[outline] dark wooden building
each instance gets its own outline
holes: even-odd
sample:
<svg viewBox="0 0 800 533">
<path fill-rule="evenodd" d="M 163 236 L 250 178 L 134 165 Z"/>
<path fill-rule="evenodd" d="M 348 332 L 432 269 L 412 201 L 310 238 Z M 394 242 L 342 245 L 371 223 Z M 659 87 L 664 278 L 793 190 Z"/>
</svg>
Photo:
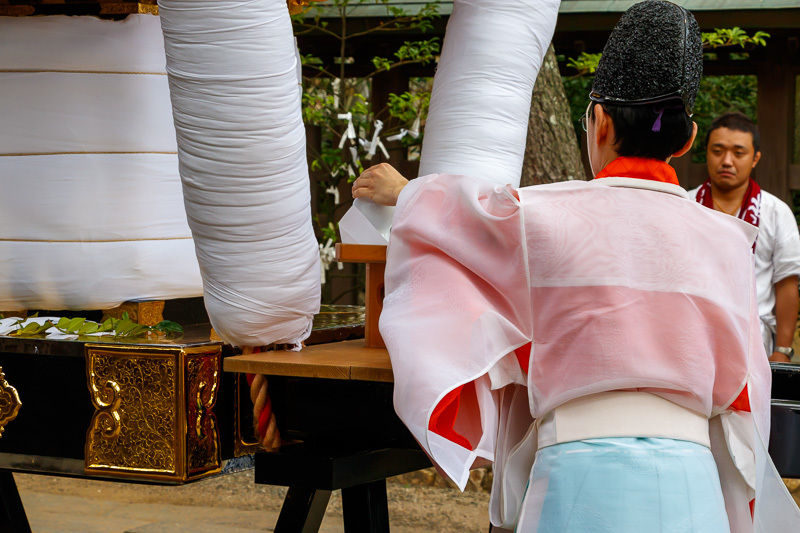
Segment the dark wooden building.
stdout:
<svg viewBox="0 0 800 533">
<path fill-rule="evenodd" d="M 766 46 L 748 49 L 749 59 L 732 59 L 729 52 L 741 52 L 741 49 L 719 50 L 718 59 L 706 61 L 705 75 L 756 75 L 758 81 L 758 122 L 761 129 L 763 157 L 757 171 L 758 179 L 764 188 L 789 201 L 789 190 L 800 190 L 799 120 L 800 32 L 800 1 L 792 0 L 674 0 L 693 12 L 703 31 L 739 27 L 751 34 L 757 31 L 765 31 L 771 35 Z M 562 0 L 559 18 L 553 42 L 558 54 L 573 58 L 583 52 L 600 53 L 608 35 L 624 11 L 636 2 L 632 0 Z M 420 37 L 400 32 L 365 38 L 351 42 L 346 53 L 354 59 L 348 70 L 356 76 L 360 68 L 371 68 L 370 59 L 375 55 L 389 56 L 403 41 Z M 375 100 L 379 100 L 382 93 L 407 91 L 409 76 L 433 76 L 434 65 L 402 68 L 377 76 L 373 86 Z M 370 4 L 351 7 L 348 11 L 348 28 L 365 28 L 373 26 L 386 19 L 386 6 Z M 706 178 L 705 164 L 692 163 L 688 156 L 674 161 L 683 185 L 688 188 L 696 186 Z M 340 53 L 326 36 L 309 34 L 300 38 L 300 45 L 306 51 L 330 60 Z M 442 37 L 453 1 L 440 1 L 439 12 L 442 16 L 434 25 L 433 34 Z M 393 152 L 391 161 L 409 174 L 414 174 L 416 165 Z M 389 2 L 412 13 L 425 2 L 411 0 Z M 336 32 L 338 21 L 331 9 L 330 28 Z"/>
<path fill-rule="evenodd" d="M 748 50 L 749 58 L 745 60 L 731 60 L 722 52 L 717 60 L 705 62 L 706 75 L 756 75 L 758 80 L 758 121 L 761 131 L 763 156 L 756 173 L 761 186 L 788 201 L 790 190 L 800 190 L 800 61 L 800 0 L 673 0 L 694 13 L 703 31 L 739 27 L 749 32 L 766 31 L 771 35 L 766 46 Z M 553 42 L 558 53 L 572 58 L 582 52 L 600 52 L 607 37 L 622 12 L 636 2 L 632 0 L 562 0 L 559 19 Z M 92 15 L 122 17 L 129 13 L 157 12 L 156 0 L 0 0 L 0 16 L 19 16 L 49 14 Z M 402 42 L 420 37 L 396 32 L 354 40 L 347 48 L 354 62 L 347 69 L 352 76 L 371 67 L 370 59 L 376 55 L 390 56 Z M 401 93 L 407 89 L 409 77 L 433 76 L 435 65 L 419 66 L 412 65 L 375 76 L 372 88 L 374 101 L 382 103 L 389 92 Z M 367 28 L 387 19 L 387 7 L 381 4 L 358 4 L 348 8 L 348 28 Z M 339 47 L 326 36 L 312 34 L 301 36 L 300 43 L 304 51 L 330 60 L 339 55 Z M 674 161 L 684 186 L 694 187 L 705 178 L 705 166 L 684 157 Z M 433 35 L 443 36 L 452 0 L 438 2 L 441 16 L 434 24 Z M 406 160 L 400 150 L 392 150 L 392 162 L 409 174 L 416 172 L 416 162 Z M 414 12 L 425 3 L 420 0 L 390 0 L 389 4 Z M 331 10 L 330 29 L 336 31 L 339 16 Z"/>
<path fill-rule="evenodd" d="M 762 187 L 788 201 L 790 190 L 800 190 L 800 157 L 797 147 L 800 142 L 800 119 L 798 115 L 800 109 L 800 2 L 794 0 L 674 0 L 694 13 L 702 30 L 739 27 L 750 33 L 764 31 L 770 34 L 766 47 L 758 47 L 748 50 L 749 59 L 735 60 L 721 50 L 718 59 L 705 61 L 704 75 L 756 75 L 758 80 L 757 120 L 760 128 L 762 157 L 757 170 L 757 178 Z M 628 0 L 609 1 L 593 0 L 563 0 L 554 41 L 557 53 L 574 56 L 582 52 L 601 52 L 605 40 L 622 12 L 635 2 Z M 692 187 L 699 185 L 706 177 L 706 168 L 704 164 L 691 163 L 690 157 L 686 156 L 673 161 L 683 186 Z"/>
</svg>

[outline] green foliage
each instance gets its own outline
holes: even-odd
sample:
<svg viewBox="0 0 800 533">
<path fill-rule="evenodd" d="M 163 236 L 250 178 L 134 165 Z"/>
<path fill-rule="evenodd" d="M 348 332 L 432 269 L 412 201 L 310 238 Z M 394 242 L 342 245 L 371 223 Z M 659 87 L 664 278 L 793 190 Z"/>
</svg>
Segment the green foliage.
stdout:
<svg viewBox="0 0 800 533">
<path fill-rule="evenodd" d="M 399 95 L 390 92 L 387 105 L 389 113 L 392 117 L 397 118 L 401 123 L 412 124 L 418 116 L 426 117 L 430 103 L 430 91 L 414 92 L 407 91 Z M 415 142 L 419 145 L 419 140 Z"/>
<path fill-rule="evenodd" d="M 585 114 L 589 101 L 589 95 L 593 81 L 592 77 L 585 76 L 577 77 L 562 78 L 570 109 L 571 119 L 579 140 L 583 132 L 580 122 L 581 117 Z"/>
<path fill-rule="evenodd" d="M 8 334 L 12 336 L 31 337 L 43 335 L 49 328 L 54 327 L 62 333 L 80 336 L 96 334 L 108 334 L 115 338 L 133 338 L 146 335 L 151 332 L 159 332 L 169 337 L 180 336 L 183 332 L 183 328 L 177 323 L 170 321 L 163 321 L 152 327 L 139 324 L 130 319 L 129 314 L 124 312 L 121 319 L 108 318 L 101 323 L 89 321 L 82 317 L 61 317 L 55 324 L 49 320 L 40 325 L 35 322 L 24 323 L 30 318 L 36 317 L 38 313 L 19 320 L 14 325 L 22 327 Z"/>
<path fill-rule="evenodd" d="M 749 37 L 745 31 L 738 27 L 734 27 L 730 29 L 721 29 L 717 28 L 712 32 L 702 32 L 702 39 L 704 47 L 712 49 L 731 46 L 739 46 L 744 49 L 747 45 L 762 46 L 766 46 L 766 39 L 771 36 L 766 32 L 758 31 Z"/>
<path fill-rule="evenodd" d="M 22 325 L 27 319 L 22 319 L 14 324 L 21 326 L 20 328 L 10 333 L 9 336 L 28 337 L 32 337 L 43 333 L 54 325 L 48 320 L 41 324 L 34 322 L 30 322 L 22 327 Z"/>
<path fill-rule="evenodd" d="M 698 163 L 705 163 L 706 159 L 705 148 L 705 138 L 711 123 L 715 117 L 726 112 L 737 111 L 755 119 L 757 115 L 757 77 L 753 75 L 739 75 L 737 76 L 705 76 L 701 79 L 700 87 L 695 104 L 693 119 L 698 125 L 698 133 L 693 148 L 692 161 Z"/>
<path fill-rule="evenodd" d="M 322 238 L 326 243 L 329 239 L 334 242 L 337 240 L 336 232 L 336 228 L 332 222 L 328 222 L 327 226 L 321 229 L 322 234 Z"/>
<path fill-rule="evenodd" d="M 583 52 L 576 58 L 569 58 L 567 61 L 567 66 L 575 69 L 578 76 L 584 76 L 595 73 L 597 66 L 602 55 L 601 53 L 591 54 Z"/>
<path fill-rule="evenodd" d="M 792 210 L 798 225 L 800 226 L 800 190 L 792 190 L 790 191 L 792 203 L 791 204 Z"/>
<path fill-rule="evenodd" d="M 306 124 L 319 129 L 319 145 L 309 145 L 309 159 L 315 203 L 312 207 L 318 240 L 323 245 L 329 241 L 336 242 L 336 216 L 344 211 L 342 203 L 336 201 L 342 184 L 353 181 L 364 168 L 382 160 L 380 149 L 372 160 L 367 160 L 368 150 L 379 120 L 382 128 L 378 135 L 387 150 L 404 149 L 422 142 L 421 130 L 416 137 L 409 135 L 391 142 L 385 139 L 406 130 L 420 129 L 426 117 L 430 99 L 430 83 L 428 79 L 415 80 L 403 94 L 388 94 L 388 102 L 374 102 L 372 84 L 375 77 L 404 65 L 425 64 L 435 61 L 440 50 L 440 43 L 437 37 L 405 41 L 386 57 L 376 55 L 365 65 L 355 65 L 347 51 L 358 46 L 362 37 L 401 32 L 420 36 L 431 30 L 438 15 L 438 3 L 434 1 L 424 5 L 415 13 L 410 13 L 386 0 L 333 0 L 314 5 L 301 14 L 292 17 L 296 36 L 311 34 L 327 37 L 338 52 L 335 57 L 325 59 L 301 52 L 304 73 L 313 75 L 304 76 L 303 119 Z M 346 22 L 354 7 L 380 6 L 386 11 L 387 20 L 355 29 Z M 348 121 L 339 116 L 350 114 L 354 139 L 347 137 Z M 329 24 L 332 14 L 338 17 L 339 24 Z M 325 293 L 322 300 L 330 302 L 335 298 Z"/>
<path fill-rule="evenodd" d="M 739 27 L 729 29 L 716 29 L 712 32 L 705 32 L 701 33 L 703 46 L 705 51 L 738 46 L 743 49 L 758 46 L 766 46 L 766 39 L 771 36 L 767 32 L 757 31 L 753 35 L 749 35 Z M 586 76 L 595 72 L 602 54 L 591 54 L 583 52 L 576 58 L 567 58 L 567 66 L 576 69 L 576 76 Z M 750 55 L 746 53 L 731 53 L 732 59 L 747 59 Z M 707 59 L 716 59 L 716 54 L 708 52 L 703 56 Z"/>
<path fill-rule="evenodd" d="M 756 76 L 737 75 L 735 76 L 704 76 L 701 80 L 698 95 L 695 103 L 693 119 L 698 125 L 698 134 L 694 144 L 692 158 L 693 162 L 705 163 L 705 136 L 713 118 L 725 112 L 734 111 L 741 112 L 753 118 L 757 117 L 757 80 Z M 563 78 L 566 93 L 569 100 L 573 124 L 579 136 L 582 132 L 579 120 L 585 112 L 592 83 L 591 75 L 595 70 L 602 54 L 588 54 L 584 52 L 576 58 L 566 59 L 566 65 L 576 70 L 576 75 Z M 718 54 L 709 51 L 723 48 L 738 47 L 746 50 L 758 46 L 766 46 L 766 39 L 770 37 L 769 33 L 758 31 L 750 36 L 740 28 L 716 29 L 712 32 L 702 33 L 705 60 L 715 60 Z M 750 57 L 747 52 L 728 53 L 729 59 L 740 60 Z"/>
</svg>

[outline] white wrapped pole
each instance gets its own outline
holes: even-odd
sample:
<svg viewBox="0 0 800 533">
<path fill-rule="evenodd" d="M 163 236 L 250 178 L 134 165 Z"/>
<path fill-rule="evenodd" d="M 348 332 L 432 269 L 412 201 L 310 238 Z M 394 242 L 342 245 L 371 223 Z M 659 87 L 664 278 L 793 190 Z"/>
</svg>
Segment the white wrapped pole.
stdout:
<svg viewBox="0 0 800 533">
<path fill-rule="evenodd" d="M 506 2 L 495 0 L 455 0 L 436 75 L 425 131 L 419 174 L 442 173 L 468 175 L 503 185 L 519 186 L 526 139 L 532 91 L 540 67 L 553 35 L 560 0 L 524 0 L 517 2 Z"/>
<path fill-rule="evenodd" d="M 282 0 L 231 1 L 215 0 L 164 0 L 159 3 L 186 209 L 202 273 L 206 306 L 214 328 L 224 340 L 234 345 L 253 346 L 277 342 L 299 344 L 310 332 L 313 314 L 318 311 L 320 298 L 319 249 L 312 229 L 305 135 L 301 117 L 294 41 L 286 3 Z"/>
</svg>

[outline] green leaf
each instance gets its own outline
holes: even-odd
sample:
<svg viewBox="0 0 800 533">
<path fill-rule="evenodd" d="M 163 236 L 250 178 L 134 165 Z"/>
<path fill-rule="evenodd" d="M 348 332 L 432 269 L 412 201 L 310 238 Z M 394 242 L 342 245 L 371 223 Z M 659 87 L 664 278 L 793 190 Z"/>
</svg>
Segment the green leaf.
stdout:
<svg viewBox="0 0 800 533">
<path fill-rule="evenodd" d="M 392 65 L 388 59 L 381 57 L 373 57 L 372 62 L 376 69 L 380 71 L 381 70 L 390 70 Z"/>
<path fill-rule="evenodd" d="M 99 324 L 93 322 L 89 322 L 82 325 L 78 331 L 78 335 L 86 335 L 90 334 L 95 333 L 99 330 L 100 326 Z"/>
<path fill-rule="evenodd" d="M 74 333 L 78 331 L 84 323 L 86 319 L 82 317 L 77 317 L 70 320 L 68 325 L 66 329 L 70 332 Z"/>
<path fill-rule="evenodd" d="M 166 333 L 183 333 L 184 331 L 182 327 L 178 323 L 171 321 L 163 320 L 151 328 L 158 331 L 162 331 Z"/>
<path fill-rule="evenodd" d="M 124 318 L 116 324 L 115 331 L 117 335 L 123 335 L 127 334 L 133 330 L 138 324 L 135 323 L 128 318 Z"/>
<path fill-rule="evenodd" d="M 10 335 L 15 336 L 26 337 L 35 336 L 41 334 L 45 332 L 50 328 L 54 326 L 52 322 L 48 320 L 41 325 L 35 322 L 31 322 L 27 324 L 23 327 L 11 333 Z"/>
</svg>

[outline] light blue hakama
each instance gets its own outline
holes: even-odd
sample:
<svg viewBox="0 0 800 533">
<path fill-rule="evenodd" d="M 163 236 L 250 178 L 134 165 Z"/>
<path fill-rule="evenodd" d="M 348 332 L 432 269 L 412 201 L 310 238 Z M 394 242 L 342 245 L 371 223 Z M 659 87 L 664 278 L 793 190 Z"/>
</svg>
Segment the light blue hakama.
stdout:
<svg viewBox="0 0 800 533">
<path fill-rule="evenodd" d="M 563 443 L 542 448 L 537 453 L 516 531 L 546 533 L 726 533 L 730 531 L 716 465 L 709 449 L 693 442 L 659 438 L 605 438 Z"/>
</svg>

